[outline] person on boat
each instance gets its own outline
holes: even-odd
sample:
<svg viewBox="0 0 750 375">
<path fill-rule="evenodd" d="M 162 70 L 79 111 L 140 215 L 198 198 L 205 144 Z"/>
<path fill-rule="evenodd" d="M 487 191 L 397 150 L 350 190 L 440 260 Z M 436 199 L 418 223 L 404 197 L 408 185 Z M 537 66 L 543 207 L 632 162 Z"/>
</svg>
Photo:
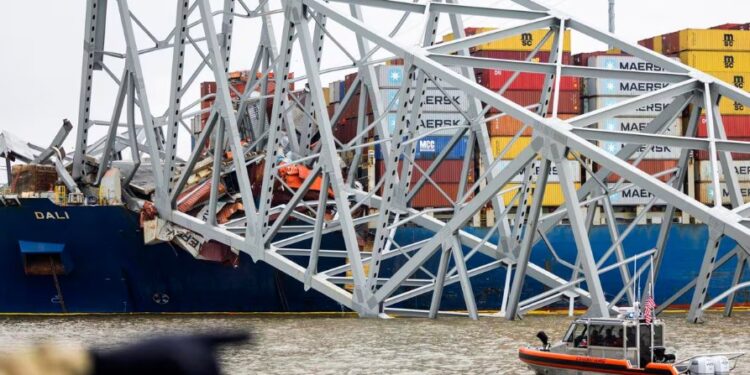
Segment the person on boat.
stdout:
<svg viewBox="0 0 750 375">
<path fill-rule="evenodd" d="M 611 328 L 606 328 L 605 333 L 605 335 L 603 341 L 604 341 L 604 345 L 609 347 L 616 346 L 615 344 L 616 338 L 613 334 L 612 332 L 612 328 L 610 327 Z"/>
<path fill-rule="evenodd" d="M 617 347 L 622 347 L 623 345 L 623 339 L 624 335 L 623 328 L 619 328 L 617 334 L 614 338 L 614 341 L 612 346 Z"/>
<path fill-rule="evenodd" d="M 598 330 L 593 330 L 590 337 L 590 344 L 594 346 L 602 345 L 603 343 L 603 338 L 601 334 L 600 334 Z"/>
</svg>

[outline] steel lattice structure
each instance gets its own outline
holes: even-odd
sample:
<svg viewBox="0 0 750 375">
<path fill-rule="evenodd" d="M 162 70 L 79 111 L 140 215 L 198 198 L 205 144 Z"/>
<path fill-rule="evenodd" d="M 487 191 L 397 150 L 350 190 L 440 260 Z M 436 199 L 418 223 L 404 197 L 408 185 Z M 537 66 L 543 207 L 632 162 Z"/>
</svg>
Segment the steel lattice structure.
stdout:
<svg viewBox="0 0 750 375">
<path fill-rule="evenodd" d="M 630 260 L 653 256 L 657 275 L 666 244 L 676 211 L 686 212 L 710 227 L 710 239 L 698 277 L 680 293 L 694 290 L 689 319 L 694 322 L 713 301 L 704 305 L 712 271 L 733 256 L 739 259 L 735 286 L 721 297 L 731 296 L 741 278 L 749 249 L 741 245 L 722 259 L 716 259 L 719 241 L 726 236 L 741 244 L 750 244 L 750 206 L 743 203 L 730 152 L 750 153 L 750 143 L 727 141 L 717 103 L 723 96 L 750 107 L 750 95 L 691 68 L 529 0 L 514 0 L 523 10 L 463 5 L 453 1 L 330 0 L 284 0 L 277 10 L 266 1 L 223 0 L 223 9 L 212 10 L 208 0 L 178 0 L 175 13 L 161 20 L 175 27 L 164 39 L 155 38 L 130 9 L 128 0 L 101 0 L 88 0 L 76 149 L 72 175 L 82 185 L 96 185 L 110 165 L 129 149 L 134 169 L 149 167 L 155 186 L 152 201 L 165 224 L 226 245 L 262 261 L 363 316 L 374 317 L 394 313 L 437 316 L 444 286 L 459 282 L 470 318 L 479 317 L 470 280 L 500 266 L 509 270 L 500 315 L 513 320 L 518 314 L 571 297 L 583 302 L 593 316 L 608 316 L 623 295 L 633 302 Z M 415 189 L 435 182 L 429 177 L 435 168 L 420 170 L 414 162 L 415 143 L 425 134 L 418 129 L 427 84 L 462 89 L 471 99 L 461 127 L 432 166 L 437 166 L 460 137 L 468 135 L 470 147 L 463 162 L 467 165 L 475 148 L 486 170 L 475 182 L 468 182 L 466 167 L 449 220 L 436 219 L 430 212 L 410 208 Z M 666 88 L 563 121 L 557 117 L 560 76 L 623 79 L 671 83 Z M 621 231 L 616 224 L 609 195 L 632 184 L 648 190 L 657 198 L 667 203 L 656 248 L 626 259 L 622 244 L 638 221 Z M 664 68 L 661 72 L 634 72 L 565 65 L 562 58 L 563 33 L 571 29 Z M 344 144 L 334 137 L 331 126 L 342 114 L 328 115 L 320 76 L 353 67 L 360 73 L 342 101 L 347 104 L 361 88 L 358 136 Z M 476 83 L 473 67 L 546 74 L 544 89 L 536 109 L 519 106 L 507 98 Z M 531 56 L 549 39 L 554 45 L 548 62 L 497 60 L 469 56 L 471 46 L 538 29 L 550 30 Z M 563 220 L 570 223 L 578 252 L 573 279 L 567 280 L 530 261 L 531 247 Z M 179 128 L 195 114 L 195 105 L 182 100 L 201 70 L 212 72 L 217 88 L 207 124 L 195 141 L 196 147 L 184 163 L 175 156 Z M 254 72 L 235 109 L 227 74 L 235 22 L 257 22 L 261 37 L 250 72 Z M 533 128 L 533 143 L 502 169 L 490 146 L 485 114 L 492 108 Z M 722 207 L 720 196 L 712 207 L 700 203 L 682 192 L 690 150 L 710 151 L 714 191 L 720 191 L 718 168 L 724 169 L 733 209 Z M 177 201 L 200 159 L 213 154 L 210 195 L 206 219 L 178 211 Z M 665 99 L 673 102 L 641 133 L 593 129 L 595 122 Z M 160 51 L 172 52 L 171 65 L 158 67 L 171 78 L 167 111 L 155 114 L 144 75 L 148 55 Z M 383 61 L 372 57 L 377 49 L 404 60 L 406 79 L 393 104 L 381 101 L 374 66 Z M 307 165 L 312 172 L 286 202 L 277 202 L 280 143 L 288 141 L 297 163 Z M 632 157 L 642 160 L 651 149 L 642 145 L 667 145 L 681 150 L 678 168 L 671 172 L 667 183 L 627 162 Z M 372 186 L 357 186 L 352 169 L 341 161 L 345 152 L 355 165 L 377 143 L 386 160 L 384 177 Z M 222 178 L 235 176 L 244 212 L 227 223 L 217 223 L 216 214 L 224 195 L 219 188 Z M 614 244 L 599 260 L 593 255 L 588 235 L 595 207 L 603 207 Z M 461 230 L 477 211 L 490 204 L 497 219 L 498 245 Z M 557 165 L 566 204 L 550 214 L 542 215 L 541 203 L 550 167 Z M 518 25 L 465 37 L 463 22 L 468 15 L 515 21 Z M 420 45 L 407 45 L 394 36 L 407 17 L 423 19 Z M 407 225 L 425 228 L 435 233 L 429 240 L 401 245 L 393 240 L 396 229 Z M 389 36 L 369 26 L 373 10 L 386 10 L 402 20 Z M 113 80 L 120 87 L 114 104 L 101 103 L 91 88 L 96 77 Z M 620 295 L 608 302 L 601 287 L 600 273 L 618 271 L 625 281 Z M 104 41 L 108 23 L 121 24 L 125 51 L 111 52 Z M 335 45 L 353 61 L 350 65 L 323 69 L 319 61 Z M 514 199 L 514 216 L 499 195 L 520 172 L 525 178 Z M 685 136 L 663 135 L 666 129 L 687 107 L 692 111 Z M 402 301 L 432 294 L 430 311 L 410 311 L 393 307 Z M 441 17 L 449 19 L 456 40 L 436 45 L 436 27 Z M 521 290 L 528 277 L 549 287 L 545 293 L 521 301 Z M 577 188 L 568 163 L 569 156 L 586 167 L 587 181 Z M 356 36 L 356 45 L 344 46 L 328 29 L 333 23 Z M 356 228 L 367 224 L 375 234 L 371 250 L 358 243 Z M 97 121 L 89 115 L 92 105 L 112 107 L 108 121 Z M 700 111 L 707 114 L 709 138 L 695 138 Z M 617 154 L 611 154 L 593 142 L 603 140 L 626 144 Z M 108 130 L 105 139 L 89 143 L 89 128 L 102 125 Z M 314 201 L 304 198 L 315 178 L 322 178 L 321 194 Z M 327 249 L 323 235 L 341 236 L 346 249 Z M 287 90 L 291 82 L 306 82 L 307 94 L 298 97 Z M 380 274 L 382 262 L 403 258 L 393 274 Z M 466 260 L 480 252 L 492 260 L 470 269 Z M 141 29 L 153 39 L 153 46 L 138 46 L 136 31 Z M 341 258 L 342 265 L 326 270 L 318 266 L 323 258 Z M 384 119 L 393 105 L 397 124 L 392 133 Z M 304 62 L 304 71 L 289 72 L 294 54 Z M 186 55 L 201 57 L 196 70 L 185 68 Z M 612 172 L 622 177 L 614 189 L 603 182 Z M 270 84 L 276 86 L 272 96 L 251 96 L 256 87 L 263 93 Z M 109 59 L 125 62 L 120 75 L 110 69 Z M 426 261 L 439 258 L 438 271 L 424 269 Z M 541 173 L 534 175 L 529 165 L 540 157 Z M 375 120 L 370 124 L 365 113 L 368 100 Z M 601 266 L 613 254 L 618 260 L 613 266 Z M 260 189 L 252 187 L 251 178 L 259 178 Z M 271 18 L 283 12 L 281 25 Z M 603 167 L 593 172 L 590 161 Z M 412 173 L 422 177 L 411 184 Z M 100 167 L 92 169 L 92 157 Z"/>
</svg>

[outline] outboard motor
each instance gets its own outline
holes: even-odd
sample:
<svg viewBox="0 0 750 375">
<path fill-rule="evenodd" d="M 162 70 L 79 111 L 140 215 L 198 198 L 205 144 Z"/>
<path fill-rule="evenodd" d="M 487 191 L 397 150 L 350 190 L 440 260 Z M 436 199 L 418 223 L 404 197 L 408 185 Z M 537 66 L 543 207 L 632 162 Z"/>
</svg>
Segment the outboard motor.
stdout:
<svg viewBox="0 0 750 375">
<path fill-rule="evenodd" d="M 547 351 L 549 350 L 548 337 L 544 331 L 539 331 L 536 336 L 538 338 L 539 338 L 543 345 L 543 350 Z"/>
<path fill-rule="evenodd" d="M 731 369 L 729 361 L 726 357 L 722 356 L 715 356 L 711 357 L 713 362 L 714 368 L 714 373 L 717 375 L 729 375 Z"/>
<path fill-rule="evenodd" d="M 698 357 L 691 360 L 689 368 L 689 375 L 713 375 L 715 374 L 713 357 Z"/>
</svg>

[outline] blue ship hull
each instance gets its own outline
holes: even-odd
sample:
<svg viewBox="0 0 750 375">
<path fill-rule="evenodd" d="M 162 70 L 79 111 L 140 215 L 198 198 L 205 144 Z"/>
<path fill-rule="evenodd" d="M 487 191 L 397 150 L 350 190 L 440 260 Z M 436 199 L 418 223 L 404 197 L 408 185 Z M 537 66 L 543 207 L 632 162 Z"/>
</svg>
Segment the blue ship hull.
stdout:
<svg viewBox="0 0 750 375">
<path fill-rule="evenodd" d="M 57 276 L 67 312 L 82 313 L 200 312 L 279 312 L 346 311 L 342 306 L 312 290 L 305 292 L 299 282 L 260 262 L 255 264 L 243 253 L 237 267 L 197 260 L 185 251 L 167 244 L 145 246 L 136 215 L 122 207 L 59 207 L 46 199 L 20 199 L 21 206 L 0 207 L 0 313 L 58 313 L 62 310 L 53 276 L 27 276 L 24 269 L 24 258 L 19 241 L 28 241 L 63 244 L 67 274 Z M 656 292 L 657 302 L 666 299 L 692 279 L 699 268 L 707 239 L 707 229 L 700 225 L 674 225 L 669 240 L 669 247 Z M 505 275 L 505 270 L 497 269 L 472 279 L 479 309 L 499 309 Z M 652 248 L 658 235 L 659 225 L 639 225 L 625 242 L 625 249 L 630 254 Z M 559 226 L 549 233 L 549 238 L 559 256 L 571 262 L 575 261 L 575 248 L 569 227 Z M 553 254 L 540 243 L 534 249 L 532 258 L 536 264 L 547 266 L 560 276 L 569 277 L 569 272 L 554 261 Z M 730 261 L 713 275 L 709 295 L 716 295 L 730 286 L 735 261 Z M 402 245 L 428 238 L 433 234 L 423 229 L 407 228 L 398 230 L 395 240 Z M 592 247 L 597 254 L 604 253 L 611 243 L 606 227 L 594 227 L 591 232 Z M 459 286 L 453 285 L 445 289 L 442 309 L 464 309 Z M 617 293 L 621 284 L 617 270 L 602 275 L 603 283 L 609 298 Z M 430 293 L 399 306 L 407 308 L 428 308 L 430 301 Z M 529 280 L 523 293 L 529 295 L 543 291 L 544 285 Z M 327 249 L 343 248 L 339 238 L 325 238 Z M 485 263 L 487 259 L 479 254 L 470 260 L 470 267 Z M 480 237 L 487 232 L 486 228 L 466 228 Z M 721 254 L 733 248 L 732 241 L 724 241 Z M 396 266 L 395 261 L 384 264 L 386 274 Z M 691 293 L 678 300 L 677 304 L 688 304 Z M 740 293 L 738 303 L 748 302 L 748 295 Z M 436 268 L 437 259 L 430 259 L 427 268 Z M 332 267 L 337 263 L 328 263 L 320 267 Z"/>
</svg>

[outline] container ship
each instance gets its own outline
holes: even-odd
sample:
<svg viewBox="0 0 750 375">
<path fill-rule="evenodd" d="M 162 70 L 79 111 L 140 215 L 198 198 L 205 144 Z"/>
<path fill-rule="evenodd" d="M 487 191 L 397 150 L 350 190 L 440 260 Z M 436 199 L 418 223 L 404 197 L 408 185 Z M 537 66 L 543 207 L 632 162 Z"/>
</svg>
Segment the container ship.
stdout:
<svg viewBox="0 0 750 375">
<path fill-rule="evenodd" d="M 0 313 L 18 314 L 59 313 L 266 312 L 344 312 L 345 307 L 270 266 L 209 243 L 191 244 L 191 239 L 177 235 L 173 241 L 149 243 L 149 229 L 142 224 L 149 208 L 130 209 L 118 196 L 120 176 L 104 179 L 98 193 L 83 194 L 79 202 L 71 203 L 54 165 L 32 162 L 39 157 L 21 155 L 30 147 L 5 133 L 0 136 L 0 155 L 7 159 L 28 160 L 31 164 L 8 165 L 9 185 L 0 199 L 0 278 Z M 647 39 L 640 44 L 702 70 L 743 89 L 750 74 L 750 48 L 706 51 L 701 38 L 721 30 L 740 40 L 750 37 L 750 31 L 741 31 L 742 25 L 723 25 L 711 30 L 684 30 Z M 667 252 L 654 294 L 659 304 L 695 278 L 700 264 L 709 238 L 707 227 L 684 214 L 681 222 L 672 226 L 667 247 L 681 250 Z M 421 128 L 432 133 L 418 141 L 415 162 L 424 171 L 448 143 L 468 101 L 466 94 L 456 89 L 426 89 Z M 639 82 L 563 77 L 560 82 L 559 118 L 566 119 L 613 104 L 647 92 L 658 90 L 661 86 Z M 655 247 L 660 226 L 654 217 L 641 211 L 654 196 L 634 186 L 610 197 L 623 230 L 629 220 L 641 220 L 623 245 L 629 257 Z M 545 78 L 542 74 L 522 73 L 509 84 L 512 72 L 489 69 L 476 69 L 477 82 L 494 91 L 506 88 L 504 96 L 523 106 L 533 106 L 539 99 Z M 558 260 L 574 260 L 577 253 L 570 226 L 561 223 L 548 233 L 547 240 L 555 245 L 553 253 L 540 241 L 532 251 L 532 262 L 558 275 L 574 276 Z M 531 143 L 531 128 L 516 136 L 525 124 L 508 116 L 487 120 L 493 153 L 507 164 Z M 584 66 L 635 71 L 657 71 L 661 68 L 614 50 L 571 55 L 569 32 L 564 35 L 563 62 Z M 355 74 L 327 86 L 329 112 L 342 111 L 341 119 L 331 126 L 337 140 L 346 143 L 357 134 L 358 92 L 345 108 L 339 108 L 345 93 L 357 79 Z M 471 48 L 472 56 L 525 61 L 531 54 L 530 40 L 541 40 L 548 30 L 541 30 L 521 36 L 494 41 Z M 489 311 L 500 310 L 506 270 L 496 269 L 471 279 L 478 309 Z M 467 140 L 463 137 L 432 176 L 440 190 L 454 196 L 459 191 L 461 163 L 467 151 Z M 684 188 L 701 201 L 709 204 L 716 193 L 708 182 L 707 153 L 697 152 L 691 159 L 689 178 Z M 382 102 L 391 103 L 406 77 L 402 61 L 392 60 L 375 67 Z M 626 116 L 600 121 L 598 128 L 638 132 L 670 103 L 657 104 L 651 108 L 643 107 Z M 750 109 L 722 101 L 721 109 L 730 139 L 750 140 Z M 354 166 L 359 184 L 372 187 L 384 172 L 383 156 L 375 145 L 362 163 Z M 676 167 L 679 154 L 666 147 L 659 147 L 637 166 L 653 175 Z M 438 217 L 451 203 L 433 186 L 426 184 L 416 192 L 410 207 L 435 210 Z M 598 211 L 589 234 L 594 254 L 598 257 L 613 245 L 608 228 L 600 223 L 602 213 Z M 733 257 L 714 272 L 708 295 L 715 295 L 731 286 L 736 263 Z M 543 210 L 548 213 L 564 203 L 557 171 L 552 168 L 544 197 Z M 482 239 L 495 223 L 492 209 L 481 210 L 464 230 Z M 398 228 L 392 241 L 404 245 L 429 239 L 434 233 L 414 226 Z M 465 309 L 459 285 L 449 285 L 443 293 L 441 308 L 449 310 Z M 735 168 L 742 181 L 742 194 L 750 202 L 750 162 L 737 155 Z M 606 297 L 614 298 L 623 282 L 615 272 L 601 275 Z M 205 111 L 194 119 L 193 127 L 197 134 L 208 122 L 212 99 L 206 99 L 200 104 Z M 407 309 L 430 309 L 430 295 L 407 300 L 396 307 Z M 234 92 L 243 92 L 249 75 L 239 71 L 229 75 Z M 524 285 L 523 296 L 539 295 L 549 288 L 532 280 Z M 326 249 L 345 249 L 343 239 L 336 235 L 323 236 Z M 586 178 L 580 165 L 572 161 L 576 187 Z M 477 157 L 470 166 L 470 181 L 482 172 L 482 164 Z M 201 84 L 201 97 L 206 97 L 217 91 L 215 82 Z M 552 47 L 548 42 L 534 58 L 547 62 Z M 667 132 L 683 134 L 683 122 L 679 117 Z M 726 255 L 736 244 L 723 240 L 718 256 Z M 364 228 L 357 236 L 363 242 L 371 241 L 371 229 Z M 481 254 L 469 259 L 469 267 L 487 262 Z M 669 302 L 674 306 L 689 304 L 689 294 Z M 623 144 L 601 144 L 608 152 L 617 153 Z M 736 303 L 750 303 L 750 294 L 737 293 Z M 399 265 L 385 262 L 383 273 L 392 273 Z M 485 32 L 488 28 L 466 28 L 467 35 Z M 194 209 L 189 194 L 177 201 Z M 657 212 L 664 209 L 664 202 L 657 202 L 649 209 Z M 513 205 L 512 194 L 502 195 L 506 205 Z M 347 261 L 325 260 L 331 268 Z M 698 128 L 698 136 L 706 137 L 706 125 Z M 225 205 L 220 211 L 231 215 L 232 205 Z M 147 191 L 134 177 L 129 183 Z M 394 112 L 387 119 L 393 128 L 396 121 Z M 611 175 L 606 183 L 615 184 L 619 177 Z M 489 241 L 499 242 L 496 233 Z M 522 184 L 522 175 L 513 182 Z"/>
</svg>

